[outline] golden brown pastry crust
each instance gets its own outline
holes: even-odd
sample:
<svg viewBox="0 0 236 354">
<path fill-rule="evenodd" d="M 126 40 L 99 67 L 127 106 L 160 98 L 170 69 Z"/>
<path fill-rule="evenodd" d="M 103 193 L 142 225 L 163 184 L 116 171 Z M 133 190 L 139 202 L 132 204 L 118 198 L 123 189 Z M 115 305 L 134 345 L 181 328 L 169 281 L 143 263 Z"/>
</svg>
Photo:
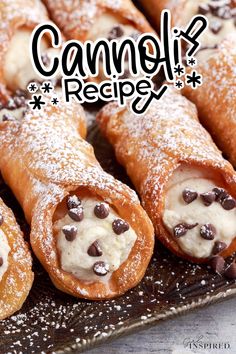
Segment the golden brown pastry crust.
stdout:
<svg viewBox="0 0 236 354">
<path fill-rule="evenodd" d="M 22 27 L 26 27 L 32 30 L 37 25 L 42 22 L 48 21 L 48 18 L 46 10 L 44 6 L 40 1 L 36 0 L 2 0 L 0 4 L 0 84 L 1 82 L 0 91 L 0 96 L 1 100 L 5 98 L 7 94 L 5 86 L 5 80 L 3 74 L 3 69 L 5 60 L 5 56 L 9 46 L 10 41 L 16 30 Z"/>
<path fill-rule="evenodd" d="M 35 253 L 49 274 L 54 284 L 63 291 L 75 296 L 91 299 L 104 299 L 120 295 L 137 284 L 144 275 L 153 251 L 154 239 L 154 233 L 152 225 L 145 212 L 141 207 L 135 192 L 103 171 L 96 159 L 92 147 L 83 138 L 86 132 L 83 109 L 79 104 L 64 104 L 59 107 L 52 106 L 45 108 L 44 112 L 31 113 L 29 110 L 21 122 L 4 122 L 0 131 L 1 150 L 0 167 L 5 181 L 10 186 L 21 205 L 29 222 L 31 222 L 31 244 Z M 107 285 L 101 282 L 86 283 L 61 269 L 58 254 L 56 250 L 56 242 L 53 233 L 53 221 L 54 213 L 59 203 L 71 192 L 75 192 L 79 187 L 108 202 L 113 206 L 120 216 L 130 224 L 137 234 L 137 239 L 127 260 L 112 275 Z"/>
<path fill-rule="evenodd" d="M 61 30 L 67 39 L 76 39 L 82 41 L 88 40 L 88 33 L 93 24 L 102 13 L 110 13 L 117 17 L 118 21 L 123 24 L 129 24 L 134 26 L 139 32 L 153 32 L 153 30 L 143 15 L 138 11 L 130 0 L 59 0 L 55 2 L 54 0 L 43 0 L 48 9 L 51 17 Z"/>
<path fill-rule="evenodd" d="M 32 270 L 32 261 L 30 252 L 28 246 L 24 240 L 22 232 L 17 224 L 12 212 L 0 199 L 0 213 L 3 217 L 4 221 L 0 228 L 6 236 L 11 250 L 10 251 L 8 257 L 8 267 L 0 283 L 0 320 L 4 319 L 19 310 L 22 306 L 27 297 L 32 285 L 34 277 Z"/>
<path fill-rule="evenodd" d="M 196 104 L 199 114 L 200 121 L 207 129 L 220 149 L 224 152 L 234 166 L 236 166 L 236 118 L 236 60 L 236 39 L 231 36 L 221 43 L 214 56 L 210 57 L 206 62 L 199 64 L 197 70 L 203 77 L 203 85 L 195 90 L 193 90 L 187 86 L 183 89 L 183 94 Z"/>
<path fill-rule="evenodd" d="M 236 175 L 231 165 L 223 159 L 220 152 L 213 142 L 210 136 L 199 123 L 196 108 L 193 104 L 170 87 L 160 101 L 155 101 L 145 115 L 141 116 L 134 115 L 126 108 L 119 108 L 116 103 L 111 103 L 104 107 L 98 115 L 97 119 L 103 133 L 114 147 L 118 161 L 123 165 L 140 195 L 144 209 L 146 210 L 153 223 L 158 238 L 173 252 L 180 256 L 196 262 L 205 262 L 206 259 L 197 259 L 185 254 L 171 235 L 165 228 L 162 221 L 166 188 L 169 179 L 175 170 L 182 164 L 187 164 L 194 167 L 198 166 L 208 170 L 214 171 L 217 180 L 221 180 L 222 185 L 236 198 Z M 221 255 L 226 256 L 236 248 L 235 239 L 228 249 Z"/>
</svg>

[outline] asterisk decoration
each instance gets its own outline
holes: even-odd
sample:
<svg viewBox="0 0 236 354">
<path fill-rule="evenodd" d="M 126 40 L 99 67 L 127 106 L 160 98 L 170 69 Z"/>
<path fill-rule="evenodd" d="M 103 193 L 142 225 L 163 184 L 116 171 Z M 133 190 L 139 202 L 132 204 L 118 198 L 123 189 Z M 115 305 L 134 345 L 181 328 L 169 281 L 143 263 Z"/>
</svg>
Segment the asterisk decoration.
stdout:
<svg viewBox="0 0 236 354">
<path fill-rule="evenodd" d="M 197 71 L 193 70 L 191 73 L 191 74 L 186 75 L 186 84 L 192 87 L 192 89 L 196 89 L 197 86 L 201 86 L 202 84 L 202 75 L 198 74 Z"/>
<path fill-rule="evenodd" d="M 43 82 L 43 83 L 40 88 L 43 93 L 45 94 L 50 93 L 50 91 L 54 89 L 54 88 L 51 84 L 50 82 Z"/>
<path fill-rule="evenodd" d="M 179 91 L 182 87 L 183 89 L 183 81 L 179 80 L 178 79 L 175 83 L 175 86 Z"/>
<path fill-rule="evenodd" d="M 38 87 L 36 83 L 35 82 L 31 82 L 27 87 L 28 91 L 32 93 L 35 93 L 38 89 Z"/>
<path fill-rule="evenodd" d="M 191 57 L 192 58 L 189 58 L 187 62 L 189 66 L 195 66 L 197 63 L 195 58 Z"/>
<path fill-rule="evenodd" d="M 179 77 L 185 74 L 185 68 L 179 64 L 178 65 L 174 67 L 174 73 L 176 73 Z"/>
<path fill-rule="evenodd" d="M 33 95 L 32 98 L 31 102 L 30 100 L 29 103 L 31 106 L 32 104 L 32 109 L 36 109 L 40 110 L 42 107 L 42 106 L 46 104 L 46 102 L 42 100 L 42 95 Z"/>
<path fill-rule="evenodd" d="M 57 105 L 59 102 L 59 101 L 55 96 L 51 101 L 53 105 Z"/>
</svg>

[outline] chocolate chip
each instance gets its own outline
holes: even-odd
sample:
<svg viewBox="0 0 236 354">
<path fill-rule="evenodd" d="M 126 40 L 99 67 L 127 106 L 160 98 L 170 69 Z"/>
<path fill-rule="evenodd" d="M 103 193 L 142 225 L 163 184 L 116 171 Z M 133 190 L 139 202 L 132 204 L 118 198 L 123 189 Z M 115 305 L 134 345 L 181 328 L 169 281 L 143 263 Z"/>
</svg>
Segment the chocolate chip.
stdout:
<svg viewBox="0 0 236 354">
<path fill-rule="evenodd" d="M 233 16 L 231 12 L 231 8 L 228 6 L 224 6 L 219 8 L 218 9 L 216 13 L 216 15 L 220 18 L 225 19 L 223 20 L 231 19 Z"/>
<path fill-rule="evenodd" d="M 216 201 L 220 201 L 226 197 L 227 195 L 228 197 L 228 193 L 222 188 L 217 187 L 213 188 L 213 190 L 214 194 L 215 192 L 216 197 Z"/>
<path fill-rule="evenodd" d="M 186 224 L 181 223 L 179 224 L 178 224 L 174 227 L 173 232 L 174 232 L 174 236 L 178 238 L 184 236 L 187 232 L 188 231 L 185 225 Z"/>
<path fill-rule="evenodd" d="M 205 206 L 209 206 L 214 202 L 216 198 L 216 194 L 212 191 L 204 193 L 203 192 L 200 196 Z"/>
<path fill-rule="evenodd" d="M 132 38 L 136 41 L 137 41 L 141 34 L 141 32 L 137 31 L 135 32 L 134 32 L 129 36 Z"/>
<path fill-rule="evenodd" d="M 84 213 L 83 208 L 84 207 L 80 206 L 77 208 L 73 208 L 68 211 L 68 215 L 69 215 L 71 219 L 78 222 L 83 220 L 84 216 Z"/>
<path fill-rule="evenodd" d="M 48 66 L 50 63 L 50 59 L 48 55 L 49 54 L 43 53 L 45 54 L 41 55 L 41 59 L 43 64 L 46 66 Z"/>
<path fill-rule="evenodd" d="M 0 214 L 0 227 L 2 225 L 4 221 L 4 217 Z"/>
<path fill-rule="evenodd" d="M 184 224 L 186 229 L 189 230 L 193 229 L 194 228 L 198 225 L 198 223 L 192 224 L 188 224 L 186 223 Z"/>
<path fill-rule="evenodd" d="M 101 248 L 97 240 L 96 241 L 92 243 L 89 247 L 87 251 L 88 255 L 92 257 L 98 257 L 102 256 L 103 253 Z"/>
<path fill-rule="evenodd" d="M 14 121 L 15 119 L 13 116 L 7 113 L 5 114 L 3 114 L 2 119 L 2 121 Z"/>
<path fill-rule="evenodd" d="M 101 276 L 105 276 L 109 271 L 109 265 L 102 261 L 100 261 L 96 262 L 93 266 L 93 270 L 96 275 Z"/>
<path fill-rule="evenodd" d="M 66 240 L 71 242 L 71 241 L 75 240 L 77 233 L 77 228 L 73 225 L 65 225 L 62 229 L 63 232 L 65 236 Z"/>
<path fill-rule="evenodd" d="M 216 230 L 214 226 L 215 225 L 213 225 L 209 223 L 204 225 L 200 227 L 200 233 L 201 237 L 207 240 L 213 240 L 216 234 Z"/>
<path fill-rule="evenodd" d="M 0 257 L 0 268 L 3 264 L 3 259 L 4 258 Z"/>
<path fill-rule="evenodd" d="M 119 235 L 129 230 L 129 224 L 125 221 L 121 219 L 115 219 L 112 224 L 112 228 L 115 234 Z"/>
<path fill-rule="evenodd" d="M 198 196 L 198 193 L 190 189 L 186 188 L 182 193 L 183 200 L 188 204 L 189 204 L 195 200 Z"/>
<path fill-rule="evenodd" d="M 199 5 L 198 9 L 198 13 L 203 15 L 207 14 L 210 10 L 209 5 L 207 4 L 201 4 L 203 5 Z"/>
<path fill-rule="evenodd" d="M 18 96 L 27 98 L 28 95 L 27 90 L 19 89 L 18 88 L 15 92 L 15 96 Z"/>
<path fill-rule="evenodd" d="M 219 33 L 222 28 L 222 23 L 219 21 L 216 20 L 211 22 L 209 27 L 212 32 L 212 33 L 217 34 Z"/>
<path fill-rule="evenodd" d="M 124 35 L 124 31 L 122 27 L 119 25 L 115 25 L 109 33 L 107 38 L 109 39 L 107 40 L 111 40 L 122 37 Z"/>
<path fill-rule="evenodd" d="M 99 203 L 95 206 L 94 211 L 94 213 L 97 218 L 104 219 L 109 215 L 109 209 L 110 209 L 108 204 L 104 203 Z"/>
<path fill-rule="evenodd" d="M 236 202 L 234 198 L 229 195 L 228 196 L 224 198 L 221 202 L 222 207 L 226 210 L 231 210 L 235 208 L 236 206 Z"/>
<path fill-rule="evenodd" d="M 68 196 L 67 201 L 67 208 L 70 209 L 78 208 L 81 204 L 81 200 L 75 195 L 71 196 L 72 195 Z"/>
<path fill-rule="evenodd" d="M 231 263 L 230 265 L 225 271 L 224 275 L 229 279 L 236 279 L 236 263 Z"/>
<path fill-rule="evenodd" d="M 215 273 L 220 273 L 218 274 L 222 273 L 224 268 L 225 264 L 224 258 L 220 256 L 216 256 L 212 257 L 209 263 L 211 267 Z"/>
<path fill-rule="evenodd" d="M 213 247 L 212 252 L 213 255 L 216 255 L 223 251 L 226 247 L 227 249 L 227 247 L 226 243 L 220 241 L 216 241 Z"/>
<path fill-rule="evenodd" d="M 6 108 L 10 110 L 13 110 L 17 108 L 17 107 L 13 99 L 11 99 L 13 98 L 9 99 L 6 105 Z"/>
<path fill-rule="evenodd" d="M 14 98 L 14 102 L 16 106 L 16 108 L 20 108 L 25 106 L 25 97 L 23 96 L 15 96 Z"/>
<path fill-rule="evenodd" d="M 130 77 L 130 71 L 127 69 L 125 69 L 123 74 L 119 76 L 119 79 L 124 80 L 122 79 L 126 79 Z"/>
</svg>

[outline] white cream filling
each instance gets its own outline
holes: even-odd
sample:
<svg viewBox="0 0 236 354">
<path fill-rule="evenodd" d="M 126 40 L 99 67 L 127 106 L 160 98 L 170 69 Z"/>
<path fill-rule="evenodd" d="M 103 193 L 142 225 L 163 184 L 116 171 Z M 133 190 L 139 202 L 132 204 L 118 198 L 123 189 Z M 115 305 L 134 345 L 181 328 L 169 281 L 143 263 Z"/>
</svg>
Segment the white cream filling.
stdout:
<svg viewBox="0 0 236 354">
<path fill-rule="evenodd" d="M 6 108 L 1 109 L 0 112 L 0 122 L 4 120 L 3 119 L 4 115 L 6 115 L 13 118 L 13 120 L 21 120 L 23 115 L 23 113 L 25 109 L 25 107 L 21 107 L 13 110 L 10 110 Z"/>
<path fill-rule="evenodd" d="M 8 88 L 12 90 L 21 89 L 26 89 L 29 82 L 36 80 L 42 81 L 42 79 L 34 70 L 33 66 L 31 62 L 30 53 L 30 42 L 31 32 L 26 29 L 18 29 L 12 38 L 6 55 L 3 69 L 4 77 L 6 81 Z M 41 52 L 47 54 L 50 59 L 56 56 L 59 50 L 52 48 L 48 48 L 46 40 L 41 40 Z"/>
<path fill-rule="evenodd" d="M 106 38 L 108 37 L 110 32 L 113 28 L 113 27 L 117 25 L 121 26 L 122 29 L 124 33 L 122 36 L 117 38 L 117 41 L 121 40 L 126 37 L 128 37 L 133 34 L 137 32 L 136 28 L 130 25 L 119 23 L 118 19 L 114 16 L 109 14 L 104 13 L 98 18 L 92 27 L 89 33 L 89 39 L 93 41 L 95 41 L 99 38 Z M 103 70 L 103 66 L 101 62 L 100 66 L 99 79 L 101 81 L 108 79 L 104 74 Z M 125 62 L 125 69 L 126 71 L 129 67 L 128 62 Z"/>
<path fill-rule="evenodd" d="M 216 185 L 211 178 L 211 175 L 207 174 L 202 170 L 196 169 L 191 169 L 187 167 L 182 167 L 175 172 L 169 182 L 165 202 L 165 208 L 163 216 L 163 221 L 167 229 L 171 233 L 182 250 L 189 255 L 198 258 L 208 258 L 211 254 L 215 241 L 223 241 L 228 247 L 236 235 L 236 208 L 228 211 L 223 208 L 220 203 L 214 202 L 209 206 L 204 205 L 200 197 L 188 204 L 183 200 L 182 193 L 184 189 L 188 188 L 200 193 L 210 192 Z M 214 240 L 205 240 L 200 235 L 200 227 L 208 223 L 214 225 L 216 229 L 216 234 Z M 178 238 L 174 236 L 173 231 L 174 227 L 180 223 L 184 223 L 193 224 L 197 223 L 199 225 L 188 231 L 185 235 Z"/>
<path fill-rule="evenodd" d="M 131 227 L 125 232 L 119 235 L 115 234 L 112 228 L 112 222 L 119 217 L 114 210 L 110 207 L 110 214 L 104 219 L 99 219 L 94 214 L 94 208 L 99 201 L 92 198 L 82 199 L 82 205 L 84 209 L 84 219 L 79 222 L 73 221 L 68 214 L 54 224 L 54 229 L 57 236 L 57 245 L 60 255 L 61 266 L 64 271 L 71 273 L 77 278 L 86 282 L 98 281 L 107 282 L 109 279 L 112 273 L 120 267 L 122 263 L 126 261 L 137 238 L 135 231 Z M 103 276 L 96 275 L 93 271 L 94 262 L 102 261 L 109 265 L 109 271 L 107 275 Z M 67 241 L 63 232 L 62 229 L 66 225 L 72 225 L 77 227 L 77 237 L 72 241 Z M 98 257 L 92 257 L 87 254 L 88 248 L 97 240 L 102 251 L 102 255 Z"/>
<path fill-rule="evenodd" d="M 2 230 L 0 230 L 0 257 L 2 258 L 3 262 L 1 266 L 0 267 L 0 281 L 1 281 L 3 276 L 7 270 L 8 268 L 8 255 L 10 251 L 10 247 L 8 243 L 7 237 L 6 236 Z"/>
<path fill-rule="evenodd" d="M 212 13 L 208 13 L 203 16 L 206 16 L 209 22 L 209 27 L 199 38 L 200 44 L 201 42 L 201 47 L 209 46 L 213 46 L 219 44 L 225 37 L 231 33 L 236 33 L 236 28 L 234 24 L 234 18 L 228 19 L 222 19 L 211 14 Z M 204 0 L 188 0 L 185 5 L 184 14 L 185 24 L 187 24 L 191 19 L 194 16 L 198 13 L 198 9 L 199 5 L 205 4 L 214 3 L 214 1 Z M 205 49 L 199 51 L 196 56 L 199 62 L 203 62 L 211 56 L 215 54 L 216 50 L 214 49 Z M 222 27 L 218 33 L 214 34 L 210 28 L 212 23 L 216 22 L 220 22 Z"/>
</svg>

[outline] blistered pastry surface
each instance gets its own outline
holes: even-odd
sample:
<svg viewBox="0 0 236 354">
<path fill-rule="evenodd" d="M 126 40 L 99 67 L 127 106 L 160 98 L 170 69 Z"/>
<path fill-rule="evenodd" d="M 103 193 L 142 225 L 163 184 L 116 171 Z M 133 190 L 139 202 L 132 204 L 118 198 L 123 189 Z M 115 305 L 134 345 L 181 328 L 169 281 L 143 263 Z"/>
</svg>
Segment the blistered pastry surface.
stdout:
<svg viewBox="0 0 236 354">
<path fill-rule="evenodd" d="M 5 234 L 10 250 L 8 257 L 8 266 L 6 271 L 0 281 L 0 319 L 5 318 L 19 309 L 20 309 L 31 287 L 33 279 L 33 274 L 31 270 L 32 262 L 30 252 L 23 239 L 23 235 L 13 216 L 12 212 L 5 205 L 0 198 L 0 215 L 2 215 L 4 221 L 1 226 L 1 231 Z"/>
<path fill-rule="evenodd" d="M 113 13 L 117 18 L 117 22 L 128 23 L 132 24 L 139 30 L 144 32 L 152 31 L 152 30 L 144 16 L 137 10 L 130 0 L 64 0 L 60 0 L 56 2 L 52 0 L 44 0 L 45 5 L 47 6 L 53 19 L 61 29 L 66 37 L 82 40 L 87 40 L 87 34 L 92 26 L 96 21 L 97 17 L 104 12 Z"/>
</svg>

